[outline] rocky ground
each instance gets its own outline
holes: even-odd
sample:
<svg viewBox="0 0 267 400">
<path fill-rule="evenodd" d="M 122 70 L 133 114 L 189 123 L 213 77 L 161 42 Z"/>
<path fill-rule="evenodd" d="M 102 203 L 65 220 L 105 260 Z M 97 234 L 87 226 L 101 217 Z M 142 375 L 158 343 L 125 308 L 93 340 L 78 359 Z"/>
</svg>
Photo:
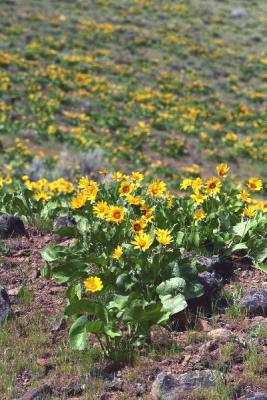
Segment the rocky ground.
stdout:
<svg viewBox="0 0 267 400">
<path fill-rule="evenodd" d="M 172 322 L 172 332 L 157 329 L 152 336 L 152 345 L 144 349 L 137 355 L 134 365 L 118 369 L 103 360 L 101 353 L 95 344 L 89 352 L 76 353 L 71 350 L 68 341 L 68 322 L 61 318 L 64 302 L 65 287 L 43 277 L 41 273 L 43 264 L 39 251 L 56 238 L 50 234 L 42 233 L 29 229 L 29 237 L 7 238 L 1 241 L 0 280 L 0 320 L 9 317 L 0 327 L 0 366 L 1 376 L 0 387 L 1 399 L 100 399 L 104 400 L 141 399 L 162 400 L 191 399 L 235 399 L 260 400 L 267 399 L 266 373 L 267 369 L 267 284 L 266 275 L 248 265 L 235 261 L 235 269 L 230 278 L 224 279 L 224 285 L 220 292 L 212 295 L 212 288 L 218 286 L 219 276 L 216 272 L 204 274 L 201 279 L 206 286 L 207 292 L 213 299 L 208 309 L 192 307 L 192 311 L 184 318 L 179 317 Z M 64 240 L 61 245 L 69 245 L 69 241 Z M 184 325 L 181 320 L 191 321 Z"/>
</svg>

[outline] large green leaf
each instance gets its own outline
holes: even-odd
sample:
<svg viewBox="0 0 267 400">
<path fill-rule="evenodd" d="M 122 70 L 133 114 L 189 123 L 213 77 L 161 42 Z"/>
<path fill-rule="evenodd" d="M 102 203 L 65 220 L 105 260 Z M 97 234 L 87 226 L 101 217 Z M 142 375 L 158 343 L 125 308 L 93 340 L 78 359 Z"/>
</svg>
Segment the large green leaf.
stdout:
<svg viewBox="0 0 267 400">
<path fill-rule="evenodd" d="M 173 315 L 182 311 L 187 307 L 187 303 L 184 296 L 182 294 L 178 294 L 174 297 L 170 295 L 161 296 L 162 308 L 162 310 L 167 312 L 170 314 L 168 315 Z"/>
<path fill-rule="evenodd" d="M 267 274 L 267 264 L 256 264 L 256 266 L 255 264 L 256 268 L 261 270 L 262 271 Z"/>
<path fill-rule="evenodd" d="M 82 299 L 73 303 L 66 307 L 65 312 L 64 312 L 66 316 L 71 316 L 75 314 L 81 314 L 86 312 L 96 316 L 103 320 L 107 320 L 107 312 L 102 304 L 98 303 L 94 303 L 89 300 Z"/>
<path fill-rule="evenodd" d="M 174 295 L 179 292 L 182 292 L 184 289 L 186 285 L 186 284 L 185 280 L 179 277 L 173 277 L 175 278 L 171 278 L 163 282 L 156 288 L 156 292 L 160 295 L 165 295 L 170 294 Z"/>
<path fill-rule="evenodd" d="M 88 347 L 89 342 L 88 337 L 87 328 L 88 322 L 87 317 L 83 316 L 79 318 L 72 324 L 72 325 L 69 332 L 71 345 L 74 350 L 86 350 Z"/>
<path fill-rule="evenodd" d="M 196 282 L 191 282 L 187 284 L 184 292 L 185 298 L 188 299 L 196 298 L 202 296 L 204 293 L 204 289 L 203 285 L 198 282 L 194 281 Z"/>
<path fill-rule="evenodd" d="M 53 262 L 61 258 L 61 257 L 64 253 L 64 248 L 63 250 L 62 246 L 56 246 L 54 247 L 47 247 L 41 250 L 40 252 L 44 260 L 48 262 Z"/>
</svg>

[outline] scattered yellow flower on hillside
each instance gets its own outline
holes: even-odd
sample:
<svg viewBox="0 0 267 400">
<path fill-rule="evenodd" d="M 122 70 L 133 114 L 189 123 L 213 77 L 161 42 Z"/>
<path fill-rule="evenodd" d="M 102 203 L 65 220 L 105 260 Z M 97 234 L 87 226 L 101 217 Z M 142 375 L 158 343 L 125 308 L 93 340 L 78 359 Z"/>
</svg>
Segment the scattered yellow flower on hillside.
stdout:
<svg viewBox="0 0 267 400">
<path fill-rule="evenodd" d="M 165 246 L 171 244 L 169 243 L 173 242 L 173 239 L 171 235 L 171 231 L 167 229 L 156 229 L 155 232 L 156 236 L 156 240 L 161 244 Z"/>
<path fill-rule="evenodd" d="M 228 173 L 230 168 L 229 167 L 226 163 L 218 164 L 216 168 L 218 176 L 222 178 L 225 178 L 226 177 Z"/>
<path fill-rule="evenodd" d="M 196 210 L 194 214 L 194 218 L 198 221 L 200 221 L 204 219 L 206 215 L 205 212 L 201 209 L 197 209 L 199 210 Z"/>
<path fill-rule="evenodd" d="M 141 249 L 142 251 L 146 251 L 151 245 L 153 243 L 153 239 L 150 235 L 145 233 L 141 233 L 141 234 L 135 236 L 133 241 L 130 243 L 133 244 L 135 249 Z"/>
<path fill-rule="evenodd" d="M 114 251 L 112 257 L 114 259 L 119 259 L 122 255 L 123 254 L 123 250 L 121 246 L 117 246 Z"/>
<path fill-rule="evenodd" d="M 91 276 L 84 280 L 84 285 L 86 289 L 86 291 L 93 292 L 101 291 L 103 289 L 103 285 L 102 281 L 99 277 L 95 276 Z"/>
<path fill-rule="evenodd" d="M 148 186 L 148 194 L 153 197 L 162 197 L 164 193 L 166 190 L 166 185 L 163 181 L 159 180 L 156 180 Z"/>
<path fill-rule="evenodd" d="M 218 178 L 214 177 L 212 178 L 206 182 L 206 192 L 211 195 L 219 193 L 221 188 L 221 183 Z"/>
<path fill-rule="evenodd" d="M 262 188 L 262 180 L 258 178 L 253 177 L 249 179 L 248 184 L 249 185 L 247 185 L 250 190 L 255 191 L 260 191 Z"/>
<path fill-rule="evenodd" d="M 109 210 L 109 207 L 106 201 L 98 201 L 93 207 L 93 211 L 97 216 L 97 217 L 105 219 L 107 215 Z"/>
<path fill-rule="evenodd" d="M 107 218 L 106 216 L 107 221 L 112 222 L 116 222 L 114 223 L 119 224 L 124 220 L 125 212 L 123 208 L 116 206 L 110 206 L 108 211 Z"/>
</svg>

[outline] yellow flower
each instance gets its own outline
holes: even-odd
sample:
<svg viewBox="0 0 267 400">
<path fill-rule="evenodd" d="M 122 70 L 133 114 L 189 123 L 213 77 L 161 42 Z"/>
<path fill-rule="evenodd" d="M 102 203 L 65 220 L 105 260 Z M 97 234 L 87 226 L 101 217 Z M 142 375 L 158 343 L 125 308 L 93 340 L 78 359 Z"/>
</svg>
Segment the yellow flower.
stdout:
<svg viewBox="0 0 267 400">
<path fill-rule="evenodd" d="M 89 185 L 89 180 L 87 176 L 83 176 L 85 177 L 82 177 L 79 181 L 78 187 L 82 189 L 86 189 Z"/>
<path fill-rule="evenodd" d="M 93 292 L 101 291 L 103 289 L 103 285 L 102 281 L 99 277 L 95 276 L 91 276 L 84 280 L 84 285 L 86 289 L 86 291 Z"/>
<path fill-rule="evenodd" d="M 248 188 L 253 191 L 260 191 L 262 188 L 262 180 L 254 177 L 252 178 L 250 178 L 248 182 Z"/>
<path fill-rule="evenodd" d="M 46 193 L 42 191 L 43 192 L 39 192 L 34 195 L 34 199 L 37 201 L 42 200 L 42 201 L 46 201 L 52 198 L 51 197 L 51 196 Z"/>
<path fill-rule="evenodd" d="M 121 223 L 123 221 L 125 214 L 125 212 L 123 208 L 116 206 L 110 206 L 108 211 L 107 218 L 106 216 L 107 221 L 111 222 L 115 222 L 117 224 Z"/>
<path fill-rule="evenodd" d="M 12 183 L 12 178 L 9 176 L 7 176 L 5 180 L 5 183 L 8 185 Z"/>
<path fill-rule="evenodd" d="M 71 208 L 76 209 L 82 208 L 86 203 L 87 199 L 86 194 L 82 192 L 78 192 L 76 196 L 73 198 L 72 199 L 70 203 L 71 207 Z"/>
<path fill-rule="evenodd" d="M 121 179 L 123 175 L 122 174 L 121 172 L 114 172 L 112 176 L 113 180 L 117 181 Z"/>
<path fill-rule="evenodd" d="M 79 187 L 86 195 L 87 200 L 91 201 L 92 202 L 94 201 L 97 195 L 98 191 L 98 186 L 96 182 L 88 179 L 88 177 L 82 177 L 79 182 Z"/>
<path fill-rule="evenodd" d="M 161 244 L 165 246 L 171 244 L 169 243 L 173 242 L 173 238 L 172 238 L 170 230 L 166 229 L 156 229 L 155 232 L 156 236 L 156 240 Z"/>
<path fill-rule="evenodd" d="M 192 185 L 192 179 L 184 179 L 180 185 L 180 189 L 185 190 Z"/>
<path fill-rule="evenodd" d="M 245 208 L 244 207 L 243 214 L 244 216 L 248 218 L 250 218 L 254 216 L 256 212 L 256 207 L 254 206 L 249 206 Z"/>
<path fill-rule="evenodd" d="M 207 193 L 213 195 L 211 194 L 216 194 L 220 192 L 221 184 L 221 183 L 218 178 L 214 177 L 212 178 L 206 182 L 206 191 Z"/>
<path fill-rule="evenodd" d="M 105 218 L 107 215 L 109 210 L 109 206 L 108 206 L 107 202 L 103 201 L 98 201 L 93 207 L 93 211 L 97 216 L 97 217 L 101 218 Z"/>
<path fill-rule="evenodd" d="M 167 207 L 168 209 L 172 208 L 173 204 L 173 200 L 175 197 L 172 193 L 168 192 L 166 194 L 167 203 Z"/>
<path fill-rule="evenodd" d="M 122 181 L 119 189 L 120 196 L 126 196 L 130 194 L 133 190 L 134 188 L 132 184 L 128 181 L 124 180 L 126 181 Z"/>
<path fill-rule="evenodd" d="M 131 177 L 134 181 L 142 181 L 144 177 L 143 174 L 142 174 L 138 172 L 132 172 Z"/>
<path fill-rule="evenodd" d="M 222 178 L 225 178 L 226 177 L 228 172 L 230 168 L 229 167 L 226 163 L 218 164 L 216 168 L 218 176 Z"/>
<path fill-rule="evenodd" d="M 193 190 L 195 191 L 193 192 L 198 192 L 203 186 L 203 182 L 201 178 L 196 178 L 196 179 L 192 181 L 192 185 L 191 185 Z"/>
<path fill-rule="evenodd" d="M 123 250 L 121 246 L 117 246 L 114 251 L 113 254 L 112 258 L 114 259 L 118 259 L 122 256 L 123 252 Z"/>
<path fill-rule="evenodd" d="M 199 192 L 197 192 L 193 194 L 192 193 L 191 197 L 197 205 L 198 204 L 202 204 L 207 198 L 208 197 L 203 194 Z"/>
<path fill-rule="evenodd" d="M 262 201 L 261 203 L 260 201 L 260 206 L 262 211 L 265 212 L 267 212 L 267 201 Z"/>
<path fill-rule="evenodd" d="M 156 180 L 148 186 L 148 194 L 153 197 L 162 197 L 164 193 L 166 190 L 166 185 L 163 181 L 157 180 Z"/>
<path fill-rule="evenodd" d="M 145 233 L 141 233 L 141 234 L 135 236 L 133 241 L 130 243 L 133 244 L 135 249 L 141 249 L 142 251 L 146 251 L 151 245 L 153 241 L 153 239 L 150 235 Z"/>
<path fill-rule="evenodd" d="M 148 223 L 148 222 L 145 216 L 143 216 L 139 219 L 131 222 L 131 228 L 132 232 L 138 234 L 143 232 L 143 231 L 146 227 Z"/>
<path fill-rule="evenodd" d="M 249 197 L 249 193 L 245 190 L 243 190 L 240 194 L 240 199 L 244 202 L 250 203 L 251 202 L 251 198 Z"/>
<path fill-rule="evenodd" d="M 127 197 L 127 200 L 130 205 L 136 205 L 136 206 L 144 204 L 144 200 L 141 197 L 137 196 L 136 197 L 131 195 L 130 193 Z"/>
<path fill-rule="evenodd" d="M 199 210 L 196 210 L 194 214 L 194 218 L 198 221 L 200 221 L 204 219 L 206 215 L 205 212 L 201 209 L 197 209 Z"/>
</svg>

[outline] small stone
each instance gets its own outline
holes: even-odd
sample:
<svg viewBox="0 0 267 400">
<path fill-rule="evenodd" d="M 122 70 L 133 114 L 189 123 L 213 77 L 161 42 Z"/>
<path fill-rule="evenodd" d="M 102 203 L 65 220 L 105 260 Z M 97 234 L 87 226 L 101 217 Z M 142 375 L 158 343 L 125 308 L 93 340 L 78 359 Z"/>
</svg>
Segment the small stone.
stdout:
<svg viewBox="0 0 267 400">
<path fill-rule="evenodd" d="M 218 347 L 218 341 L 216 340 L 210 340 L 208 341 L 201 346 L 200 349 L 202 351 L 213 351 L 217 349 Z"/>
<path fill-rule="evenodd" d="M 249 315 L 254 316 L 267 316 L 267 290 L 263 289 L 250 289 L 249 294 L 244 297 L 241 299 L 240 304 L 240 308 L 248 313 Z"/>
<path fill-rule="evenodd" d="M 11 310 L 11 306 L 9 297 L 7 291 L 2 287 L 0 287 L 0 323 L 6 320 Z"/>
<path fill-rule="evenodd" d="M 211 329 L 211 327 L 209 323 L 206 319 L 204 319 L 200 318 L 202 319 L 198 319 L 196 325 L 196 329 L 199 331 L 205 332 L 209 332 Z"/>
<path fill-rule="evenodd" d="M 197 370 L 195 371 L 190 371 L 181 375 L 173 374 L 165 372 L 161 372 L 153 383 L 151 393 L 153 400 L 180 400 L 184 399 L 184 393 L 189 393 L 196 389 L 202 389 L 209 388 L 215 385 L 218 379 L 223 377 L 223 375 L 219 376 L 217 371 L 209 370 Z"/>
<path fill-rule="evenodd" d="M 16 287 L 8 290 L 7 292 L 9 296 L 17 296 L 19 293 L 22 287 L 23 286 L 18 286 L 20 287 Z"/>
<path fill-rule="evenodd" d="M 232 10 L 231 11 L 231 16 L 237 18 L 241 18 L 246 16 L 247 15 L 246 11 L 242 8 L 237 8 Z"/>
<path fill-rule="evenodd" d="M 55 230 L 56 230 L 64 228 L 72 227 L 76 227 L 77 224 L 74 218 L 70 216 L 60 216 L 56 218 L 53 224 L 54 231 Z"/>
<path fill-rule="evenodd" d="M 44 384 L 35 389 L 31 389 L 24 394 L 20 399 L 21 400 L 47 400 L 52 398 L 52 390 L 51 386 L 47 384 Z"/>
<path fill-rule="evenodd" d="M 28 237 L 28 233 L 26 232 L 24 224 L 22 220 L 18 217 L 7 214 L 2 214 L 0 217 L 0 238 L 6 239 L 7 238 L 13 236 L 22 236 L 24 235 Z"/>
<path fill-rule="evenodd" d="M 262 392 L 256 392 L 256 393 L 245 395 L 238 399 L 241 400 L 267 400 L 267 394 Z"/>
<path fill-rule="evenodd" d="M 135 389 L 135 393 L 137 397 L 143 396 L 146 392 L 147 390 L 146 385 L 141 383 L 137 383 Z"/>
<path fill-rule="evenodd" d="M 207 333 L 208 338 L 212 340 L 218 340 L 225 341 L 229 339 L 232 335 L 231 331 L 228 330 L 224 328 L 219 328 L 217 329 L 211 330 L 211 331 Z"/>
</svg>

